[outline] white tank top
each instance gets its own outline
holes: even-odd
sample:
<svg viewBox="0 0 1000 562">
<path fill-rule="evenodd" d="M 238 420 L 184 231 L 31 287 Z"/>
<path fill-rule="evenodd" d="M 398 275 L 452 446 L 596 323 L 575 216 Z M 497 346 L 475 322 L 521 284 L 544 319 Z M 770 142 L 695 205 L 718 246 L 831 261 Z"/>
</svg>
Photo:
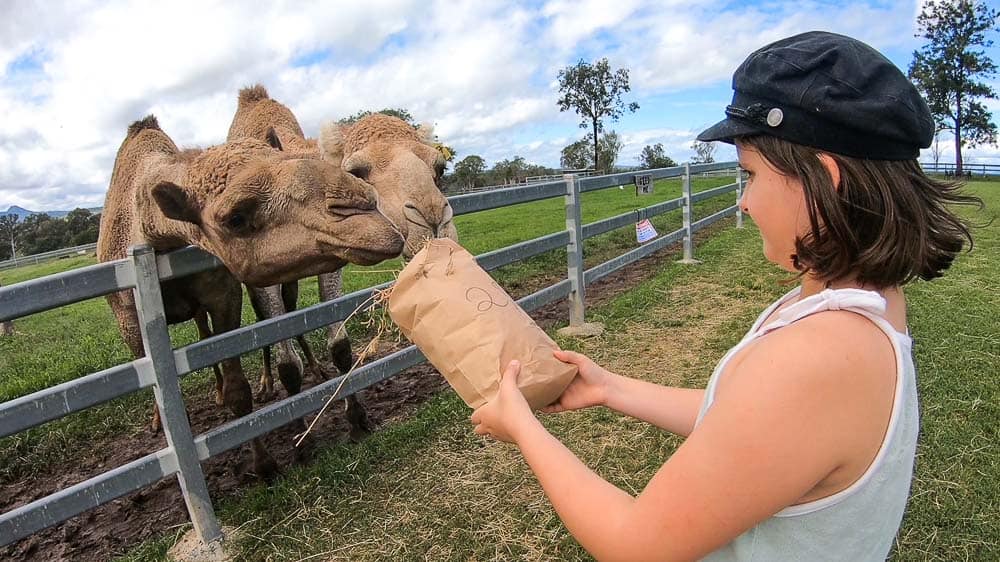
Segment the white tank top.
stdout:
<svg viewBox="0 0 1000 562">
<path fill-rule="evenodd" d="M 877 292 L 854 289 L 828 289 L 787 306 L 762 330 L 761 325 L 775 309 L 800 294 L 797 287 L 765 310 L 740 342 L 725 355 L 716 367 L 709 381 L 696 423 L 700 422 L 712 404 L 719 377 L 731 357 L 761 335 L 780 328 L 812 314 L 828 310 L 848 310 L 866 317 L 882 330 L 892 342 L 896 360 L 896 381 L 891 416 L 881 447 L 866 472 L 847 488 L 830 496 L 803 504 L 788 507 L 750 529 L 704 559 L 712 561 L 873 561 L 886 559 L 901 522 L 911 483 L 918 432 L 918 404 L 910 337 L 895 330 L 884 317 L 886 302 Z"/>
</svg>

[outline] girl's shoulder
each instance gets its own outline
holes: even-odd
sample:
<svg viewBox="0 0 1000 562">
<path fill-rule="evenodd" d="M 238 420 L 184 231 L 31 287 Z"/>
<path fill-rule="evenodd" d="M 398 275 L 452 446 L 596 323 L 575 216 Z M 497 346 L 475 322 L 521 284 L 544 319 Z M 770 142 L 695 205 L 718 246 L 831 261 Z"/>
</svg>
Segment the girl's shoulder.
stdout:
<svg viewBox="0 0 1000 562">
<path fill-rule="evenodd" d="M 820 391 L 832 398 L 828 393 L 832 391 L 845 399 L 852 399 L 895 382 L 896 361 L 894 347 L 889 335 L 866 316 L 846 310 L 829 310 L 815 313 L 758 337 L 734 355 L 726 365 L 719 383 L 719 392 L 725 392 L 727 388 L 742 387 L 741 378 L 762 379 L 750 387 L 762 388 L 791 385 L 810 396 Z"/>
</svg>

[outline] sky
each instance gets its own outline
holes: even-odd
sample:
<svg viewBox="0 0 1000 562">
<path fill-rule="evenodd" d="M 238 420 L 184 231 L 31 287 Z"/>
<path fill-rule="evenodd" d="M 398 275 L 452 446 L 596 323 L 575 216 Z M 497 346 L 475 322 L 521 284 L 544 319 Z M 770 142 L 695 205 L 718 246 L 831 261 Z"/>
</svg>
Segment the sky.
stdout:
<svg viewBox="0 0 1000 562">
<path fill-rule="evenodd" d="M 203 147 L 224 142 L 241 87 L 259 83 L 294 112 L 308 136 L 316 136 L 322 124 L 366 109 L 405 108 L 420 122 L 433 124 L 440 140 L 457 150 L 458 157 L 479 154 L 489 164 L 518 155 L 534 163 L 558 168 L 560 149 L 586 135 L 575 113 L 558 111 L 558 71 L 581 60 L 608 58 L 613 68 L 628 68 L 632 90 L 624 100 L 638 102 L 640 110 L 604 125 L 624 140 L 618 165 L 636 165 L 643 146 L 661 142 L 671 158 L 682 163 L 692 156 L 690 144 L 699 131 L 720 119 L 731 96 L 731 74 L 748 53 L 767 43 L 799 32 L 819 29 L 851 35 L 874 46 L 905 71 L 921 41 L 913 36 L 921 0 L 561 0 L 521 2 L 455 0 L 277 1 L 263 3 L 231 1 L 2 1 L 0 7 L 0 211 L 14 205 L 38 211 L 103 206 L 116 152 L 130 123 L 152 112 L 179 147 Z M 1000 148 L 964 149 L 965 162 L 1000 163 Z M 716 160 L 736 159 L 732 147 L 719 144 Z M 949 143 L 942 142 L 942 162 L 954 159 Z M 1000 64 L 1000 46 L 986 52 Z M 995 99 L 987 104 L 995 115 L 1000 107 Z M 1000 91 L 1000 77 L 990 83 Z"/>
</svg>

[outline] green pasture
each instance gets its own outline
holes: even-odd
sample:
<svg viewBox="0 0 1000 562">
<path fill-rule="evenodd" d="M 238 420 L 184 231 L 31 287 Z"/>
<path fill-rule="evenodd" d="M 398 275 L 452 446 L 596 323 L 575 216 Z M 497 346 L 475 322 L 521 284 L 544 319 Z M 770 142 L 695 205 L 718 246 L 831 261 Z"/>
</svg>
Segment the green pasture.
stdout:
<svg viewBox="0 0 1000 562">
<path fill-rule="evenodd" d="M 469 411 L 452 392 L 442 392 L 408 418 L 388 425 L 361 443 L 325 448 L 312 464 L 292 470 L 273 485 L 252 487 L 216 503 L 223 524 L 239 530 L 232 546 L 236 560 L 462 560 L 589 560 L 564 529 L 521 457 L 511 447 L 475 436 L 468 421 Z M 910 503 L 894 551 L 894 560 L 994 560 L 999 551 L 1000 413 L 1000 324 L 1000 220 L 975 229 L 976 249 L 960 256 L 944 278 L 906 287 L 921 401 L 921 435 Z M 657 382 L 695 387 L 704 385 L 714 363 L 738 340 L 761 309 L 787 289 L 788 275 L 768 265 L 761 256 L 759 234 L 751 223 L 743 230 L 731 229 L 731 219 L 698 243 L 699 266 L 680 265 L 667 258 L 658 274 L 600 307 L 590 308 L 588 317 L 605 323 L 609 330 L 597 339 L 559 341 L 562 346 L 581 350 L 613 370 Z M 680 440 L 647 425 L 599 408 L 586 411 L 544 416 L 545 425 L 601 475 L 636 494 L 677 446 Z M 985 198 L 986 211 L 961 210 L 978 224 L 998 215 L 1000 195 L 994 184 L 972 183 L 969 190 Z M 125 555 L 122 560 L 159 560 L 184 529 L 178 529 Z M 519 212 L 520 223 L 532 222 Z"/>
</svg>

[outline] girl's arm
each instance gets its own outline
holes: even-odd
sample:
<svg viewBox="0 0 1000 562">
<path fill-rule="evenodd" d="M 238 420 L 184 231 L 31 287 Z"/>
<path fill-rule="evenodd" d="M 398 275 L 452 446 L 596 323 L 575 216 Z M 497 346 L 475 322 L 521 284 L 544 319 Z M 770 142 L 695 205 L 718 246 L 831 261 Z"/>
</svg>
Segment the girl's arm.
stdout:
<svg viewBox="0 0 1000 562">
<path fill-rule="evenodd" d="M 592 472 L 536 420 L 516 386 L 516 368 L 507 370 L 497 399 L 473 413 L 476 432 L 516 443 L 569 531 L 598 561 L 685 560 L 701 558 L 776 512 L 799 501 L 829 475 L 859 454 L 858 435 L 870 430 L 872 418 L 884 414 L 884 406 L 871 398 L 872 381 L 884 376 L 884 367 L 893 365 L 882 336 L 852 325 L 853 331 L 783 329 L 757 341 L 739 360 L 731 362 L 712 407 L 695 431 L 655 475 L 640 495 L 633 498 Z M 817 345 L 835 340 L 836 345 Z"/>
<path fill-rule="evenodd" d="M 542 410 L 550 413 L 584 408 L 596 405 L 603 405 L 629 416 L 639 419 L 676 434 L 686 437 L 691 432 L 704 395 L 704 390 L 668 387 L 622 376 L 606 370 L 584 355 L 575 352 L 557 351 L 554 357 L 578 367 L 578 374 L 557 402 Z"/>
<path fill-rule="evenodd" d="M 604 405 L 623 414 L 639 419 L 680 436 L 688 436 L 692 431 L 705 393 L 704 389 L 692 389 L 664 386 L 615 374 L 609 384 L 607 399 Z"/>
</svg>

